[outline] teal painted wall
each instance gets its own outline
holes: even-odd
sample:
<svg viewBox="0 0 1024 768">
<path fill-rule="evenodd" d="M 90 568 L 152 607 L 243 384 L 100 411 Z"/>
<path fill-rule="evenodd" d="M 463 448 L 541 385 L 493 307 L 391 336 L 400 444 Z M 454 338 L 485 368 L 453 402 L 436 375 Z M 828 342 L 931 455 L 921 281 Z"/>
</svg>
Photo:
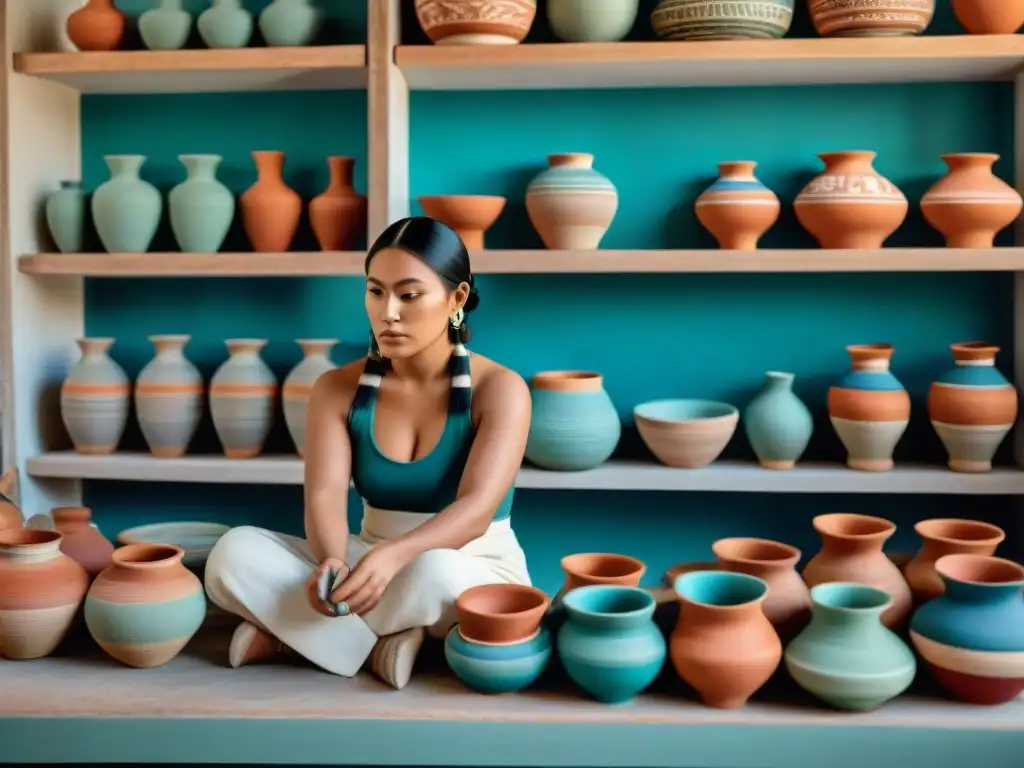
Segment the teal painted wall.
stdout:
<svg viewBox="0 0 1024 768">
<path fill-rule="evenodd" d="M 1003 83 L 627 91 L 413 93 L 411 108 L 411 193 L 503 193 L 510 205 L 487 240 L 491 248 L 535 248 L 541 246 L 525 215 L 523 192 L 550 152 L 588 151 L 620 190 L 620 211 L 603 245 L 610 248 L 698 248 L 714 246 L 693 215 L 692 201 L 713 178 L 717 161 L 757 159 L 760 177 L 784 200 L 783 219 L 763 240 L 764 247 L 812 247 L 793 217 L 791 200 L 820 167 L 815 152 L 866 147 L 879 152 L 877 167 L 912 200 L 911 215 L 889 244 L 933 246 L 942 242 L 923 222 L 915 201 L 943 171 L 940 152 L 989 151 L 1003 155 L 997 170 L 1006 179 L 1012 172 L 1012 89 Z M 798 391 L 816 414 L 817 431 L 808 457 L 839 460 L 843 452 L 826 419 L 825 391 L 848 367 L 845 344 L 883 340 L 895 344 L 894 370 L 913 396 L 915 413 L 897 459 L 942 461 L 943 452 L 927 421 L 923 403 L 929 382 L 949 365 L 949 342 L 983 338 L 1002 344 L 1001 367 L 1012 372 L 1012 282 L 1007 275 L 860 275 L 482 276 L 482 307 L 472 316 L 476 349 L 527 375 L 548 368 L 598 369 L 625 420 L 636 403 L 660 397 L 712 397 L 743 405 L 756 393 L 766 368 L 795 371 Z M 519 491 L 513 517 L 537 584 L 553 592 L 561 581 L 558 558 L 573 551 L 620 550 L 646 559 L 651 583 L 674 561 L 707 558 L 710 542 L 723 535 L 757 535 L 787 540 L 812 555 L 818 546 L 809 518 L 825 511 L 856 511 L 889 516 L 902 526 L 893 549 L 916 547 L 911 522 L 927 516 L 963 515 L 1006 522 L 1010 500 L 989 498 L 551 492 Z M 186 96 L 90 96 L 83 99 L 83 164 L 85 186 L 93 189 L 105 179 L 104 153 L 145 153 L 143 175 L 166 190 L 183 178 L 178 153 L 215 152 L 225 156 L 221 178 L 239 194 L 254 181 L 251 149 L 284 149 L 288 181 L 308 200 L 326 185 L 325 155 L 338 153 L 358 156 L 357 188 L 365 192 L 366 112 L 363 93 L 290 93 Z M 222 340 L 234 336 L 268 337 L 265 357 L 281 377 L 300 359 L 295 337 L 331 335 L 343 340 L 334 357 L 340 363 L 364 354 L 367 329 L 359 278 L 260 280 L 90 280 L 87 284 L 87 333 L 118 337 L 112 355 L 134 376 L 150 357 L 149 333 L 192 333 L 188 353 L 208 378 L 226 355 Z M 301 532 L 301 492 L 299 488 L 88 483 L 85 496 L 108 536 L 129 525 L 165 519 L 204 519 Z M 197 439 L 197 452 L 218 451 L 208 420 Z M 746 439 L 739 432 L 725 455 L 752 458 Z M 641 456 L 643 448 L 628 427 L 620 453 Z M 287 451 L 291 446 L 280 422 L 268 450 Z M 333 33 L 340 40 L 363 20 L 339 18 Z M 305 223 L 297 249 L 314 247 Z M 236 229 L 227 248 L 247 248 Z M 144 447 L 134 424 L 127 445 Z M 158 247 L 174 250 L 165 226 Z M 936 29 L 949 28 L 947 8 Z M 353 524 L 360 512 L 353 496 Z"/>
</svg>

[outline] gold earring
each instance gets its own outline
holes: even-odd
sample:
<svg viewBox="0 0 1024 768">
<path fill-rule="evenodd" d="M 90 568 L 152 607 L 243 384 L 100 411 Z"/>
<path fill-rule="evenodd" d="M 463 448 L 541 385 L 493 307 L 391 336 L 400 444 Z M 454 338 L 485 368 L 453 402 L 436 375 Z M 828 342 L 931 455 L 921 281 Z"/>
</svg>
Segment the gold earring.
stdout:
<svg viewBox="0 0 1024 768">
<path fill-rule="evenodd" d="M 450 315 L 450 321 L 453 328 L 457 330 L 462 326 L 464 319 L 464 310 L 460 308 Z"/>
</svg>

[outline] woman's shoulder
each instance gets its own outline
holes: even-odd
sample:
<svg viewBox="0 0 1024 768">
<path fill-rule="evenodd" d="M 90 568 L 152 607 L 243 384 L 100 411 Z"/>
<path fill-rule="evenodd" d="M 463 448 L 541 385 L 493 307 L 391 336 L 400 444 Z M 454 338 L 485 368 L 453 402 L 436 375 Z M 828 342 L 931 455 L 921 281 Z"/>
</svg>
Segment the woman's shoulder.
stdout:
<svg viewBox="0 0 1024 768">
<path fill-rule="evenodd" d="M 332 369 L 319 376 L 314 385 L 310 403 L 310 409 L 322 407 L 334 411 L 340 411 L 347 414 L 359 385 L 359 381 L 365 366 L 365 359 L 359 359 L 348 364 Z"/>
<path fill-rule="evenodd" d="M 523 377 L 513 370 L 489 358 L 473 353 L 470 357 L 470 369 L 472 380 L 473 410 L 495 407 L 508 408 L 515 410 L 530 406 L 530 390 Z"/>
</svg>

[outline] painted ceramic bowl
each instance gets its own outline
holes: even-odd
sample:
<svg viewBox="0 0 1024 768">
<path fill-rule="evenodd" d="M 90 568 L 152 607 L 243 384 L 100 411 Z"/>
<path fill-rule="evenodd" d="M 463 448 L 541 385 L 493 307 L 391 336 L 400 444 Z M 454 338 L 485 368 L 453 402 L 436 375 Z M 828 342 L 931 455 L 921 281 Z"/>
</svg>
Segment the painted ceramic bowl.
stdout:
<svg viewBox="0 0 1024 768">
<path fill-rule="evenodd" d="M 527 36 L 536 16 L 536 0 L 476 0 L 470 3 L 444 0 L 415 0 L 415 10 L 420 26 L 433 43 L 448 45 L 503 45 L 519 43 Z"/>
<path fill-rule="evenodd" d="M 436 195 L 434 196 L 421 196 L 417 199 L 425 215 L 446 224 L 456 232 L 469 250 L 479 250 L 484 248 L 484 234 L 491 228 L 505 208 L 507 198 L 499 196 L 479 195 Z"/>
<path fill-rule="evenodd" d="M 679 468 L 698 468 L 712 463 L 723 451 L 735 432 L 739 421 L 739 411 L 735 406 L 723 402 L 687 399 L 669 399 L 649 402 L 634 407 L 634 419 L 641 438 L 659 461 L 668 466 Z"/>
<path fill-rule="evenodd" d="M 515 643 L 499 644 L 484 644 L 466 640 L 456 624 L 449 633 L 445 642 L 445 656 L 450 669 L 466 686 L 483 693 L 508 693 L 522 690 L 532 684 L 546 668 L 552 654 L 552 643 L 549 631 L 542 627 L 530 638 Z"/>
<path fill-rule="evenodd" d="M 550 604 L 550 599 L 544 591 L 531 586 L 512 584 L 489 584 L 470 588 L 462 593 L 456 603 L 459 618 L 460 634 L 467 640 L 478 643 L 503 644 L 524 641 L 535 634 Z"/>
</svg>

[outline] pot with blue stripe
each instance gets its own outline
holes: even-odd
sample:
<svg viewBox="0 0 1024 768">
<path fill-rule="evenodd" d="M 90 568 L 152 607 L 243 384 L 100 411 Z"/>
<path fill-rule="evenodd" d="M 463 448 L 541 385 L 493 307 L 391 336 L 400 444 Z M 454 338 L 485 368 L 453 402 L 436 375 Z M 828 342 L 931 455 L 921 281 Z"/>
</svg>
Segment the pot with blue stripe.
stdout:
<svg viewBox="0 0 1024 768">
<path fill-rule="evenodd" d="M 618 192 L 613 183 L 605 176 L 593 168 L 594 156 L 588 153 L 562 153 L 548 155 L 549 167 L 531 181 L 526 191 L 526 207 L 531 222 L 543 241 L 546 248 L 553 250 L 596 250 L 615 217 L 618 207 Z"/>
<path fill-rule="evenodd" d="M 719 178 L 696 199 L 695 210 L 698 220 L 716 239 L 722 249 L 739 250 L 755 250 L 758 246 L 758 240 L 779 218 L 781 206 L 777 196 L 753 174 L 757 164 L 752 161 L 731 161 L 718 164 Z"/>
<path fill-rule="evenodd" d="M 523 690 L 534 683 L 547 666 L 552 653 L 552 643 L 549 630 L 541 626 L 527 639 L 508 643 L 486 643 L 467 639 L 460 630 L 459 624 L 450 630 L 445 643 L 445 658 L 450 668 L 461 681 L 470 688 L 483 693 L 505 693 Z"/>
</svg>

